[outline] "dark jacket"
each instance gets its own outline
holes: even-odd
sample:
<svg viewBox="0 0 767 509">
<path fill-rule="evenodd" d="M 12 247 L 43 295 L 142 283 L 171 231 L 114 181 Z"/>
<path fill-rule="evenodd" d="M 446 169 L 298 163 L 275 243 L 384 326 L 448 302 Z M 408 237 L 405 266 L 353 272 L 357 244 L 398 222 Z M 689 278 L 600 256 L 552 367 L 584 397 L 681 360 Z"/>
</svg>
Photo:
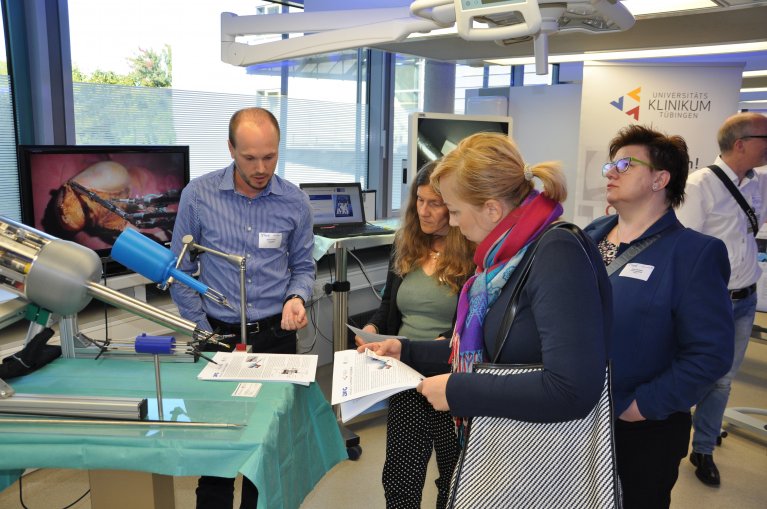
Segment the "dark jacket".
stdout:
<svg viewBox="0 0 767 509">
<path fill-rule="evenodd" d="M 726 374 L 732 365 L 734 328 L 731 303 L 727 289 L 730 271 L 726 247 L 720 240 L 684 227 L 677 219 L 674 210 L 670 210 L 632 244 L 620 244 L 617 256 L 631 245 L 660 232 L 662 236 L 628 263 L 644 264 L 644 273 L 651 269 L 647 280 L 626 276 L 621 268 L 610 276 L 613 290 L 614 312 L 611 347 L 613 391 L 615 413 L 618 417 L 636 398 L 641 415 L 648 419 L 661 420 L 675 412 L 688 411 L 718 378 Z M 596 219 L 584 230 L 596 243 L 600 242 L 617 223 L 617 215 Z"/>
<path fill-rule="evenodd" d="M 603 386 L 607 361 L 612 299 L 608 279 L 596 247 L 586 239 L 585 251 L 578 239 L 566 230 L 556 229 L 543 234 L 528 279 L 521 292 L 517 312 L 498 362 L 504 364 L 520 364 L 543 363 L 543 371 L 511 376 L 484 375 L 469 373 L 453 373 L 447 385 L 447 398 L 451 413 L 461 416 L 487 415 L 507 417 L 536 422 L 552 422 L 568 420 L 585 416 L 597 402 Z M 498 299 L 487 313 L 484 324 L 485 358 L 495 350 L 496 337 L 519 274 L 515 270 Z M 444 345 L 405 342 L 401 358 L 418 369 L 447 359 L 450 350 Z"/>
</svg>

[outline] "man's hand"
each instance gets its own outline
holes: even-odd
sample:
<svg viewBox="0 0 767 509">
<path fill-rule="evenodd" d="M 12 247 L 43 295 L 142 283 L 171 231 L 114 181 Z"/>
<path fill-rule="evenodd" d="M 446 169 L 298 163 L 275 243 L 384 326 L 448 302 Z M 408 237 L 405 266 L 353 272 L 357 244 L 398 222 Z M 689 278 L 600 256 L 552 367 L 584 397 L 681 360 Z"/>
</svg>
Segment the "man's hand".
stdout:
<svg viewBox="0 0 767 509">
<path fill-rule="evenodd" d="M 366 343 L 358 347 L 357 351 L 361 353 L 367 349 L 371 350 L 378 355 L 386 356 L 394 358 L 398 360 L 400 359 L 401 349 L 402 345 L 400 341 L 393 338 L 382 341 L 383 342 Z"/>
<path fill-rule="evenodd" d="M 375 326 L 371 324 L 367 324 L 361 329 L 365 332 L 367 332 L 377 334 L 378 332 Z M 355 336 L 355 343 L 357 347 L 361 346 L 365 344 L 365 340 L 361 337 L 359 336 Z"/>
<path fill-rule="evenodd" d="M 306 315 L 306 310 L 303 301 L 297 297 L 286 301 L 283 306 L 281 324 L 281 328 L 284 330 L 297 330 L 306 326 L 308 322 Z"/>
<path fill-rule="evenodd" d="M 430 402 L 436 411 L 448 411 L 449 407 L 446 396 L 446 388 L 450 374 L 444 374 L 426 378 L 420 382 L 416 389 L 420 393 Z"/>
</svg>

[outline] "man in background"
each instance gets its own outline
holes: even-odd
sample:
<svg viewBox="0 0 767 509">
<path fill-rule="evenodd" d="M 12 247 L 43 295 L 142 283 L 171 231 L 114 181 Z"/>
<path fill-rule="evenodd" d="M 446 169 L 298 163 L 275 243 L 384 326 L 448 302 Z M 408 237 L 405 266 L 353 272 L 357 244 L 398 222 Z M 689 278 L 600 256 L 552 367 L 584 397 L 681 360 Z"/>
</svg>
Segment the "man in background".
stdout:
<svg viewBox="0 0 767 509">
<path fill-rule="evenodd" d="M 757 247 L 755 237 L 761 222 L 762 201 L 758 176 L 753 169 L 767 164 L 767 116 L 747 112 L 731 116 L 721 126 L 717 136 L 720 152 L 713 165 L 690 174 L 685 188 L 686 196 L 683 206 L 677 210 L 678 219 L 688 227 L 723 240 L 727 247 L 731 270 L 728 286 L 732 302 L 735 324 L 733 364 L 729 372 L 715 383 L 697 405 L 693 418 L 693 450 L 689 460 L 697 467 L 695 473 L 699 480 L 709 486 L 720 486 L 720 474 L 713 460 L 713 451 L 721 432 L 722 419 L 728 401 L 732 380 L 743 361 L 753 326 L 756 308 L 756 283 L 761 273 L 757 260 Z M 724 180 L 730 181 L 731 186 L 726 185 Z"/>
<path fill-rule="evenodd" d="M 312 218 L 308 197 L 299 188 L 275 174 L 278 158 L 280 130 L 277 120 L 269 111 L 261 108 L 246 108 L 235 113 L 230 120 L 228 146 L 233 162 L 223 169 L 208 173 L 191 181 L 182 192 L 170 249 L 178 255 L 182 249 L 184 236 L 191 235 L 195 243 L 225 253 L 246 257 L 246 289 L 247 342 L 253 352 L 296 354 L 297 331 L 307 325 L 305 302 L 311 297 L 314 277 Z M 213 301 L 201 298 L 200 294 L 181 284 L 171 285 L 171 295 L 183 317 L 195 322 L 202 329 L 235 336 L 227 341 L 233 346 L 240 341 L 240 289 L 239 268 L 220 256 L 203 253 L 199 257 L 200 281 L 225 295 L 231 307 L 227 308 Z M 203 476 L 197 485 L 197 509 L 219 509 L 233 506 L 234 478 Z M 243 478 L 241 508 L 256 508 L 258 491 L 250 481 Z M 180 268 L 189 273 L 195 272 L 198 264 L 186 255 Z"/>
</svg>

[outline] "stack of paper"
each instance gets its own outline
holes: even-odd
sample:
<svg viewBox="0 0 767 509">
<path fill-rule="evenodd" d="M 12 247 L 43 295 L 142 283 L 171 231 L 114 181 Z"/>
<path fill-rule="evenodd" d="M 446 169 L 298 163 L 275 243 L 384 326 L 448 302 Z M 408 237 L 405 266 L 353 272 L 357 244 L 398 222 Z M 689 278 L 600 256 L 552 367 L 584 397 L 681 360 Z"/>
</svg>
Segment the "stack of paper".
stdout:
<svg viewBox="0 0 767 509">
<path fill-rule="evenodd" d="M 259 353 L 229 352 L 218 352 L 213 357 L 213 362 L 208 363 L 198 375 L 198 379 L 220 381 L 270 381 L 289 382 L 307 386 L 315 380 L 318 359 L 318 355 L 273 354 Z"/>
<path fill-rule="evenodd" d="M 340 406 L 341 421 L 346 422 L 380 401 L 405 390 L 415 388 L 424 377 L 412 368 L 394 358 L 379 356 L 370 350 L 360 353 L 355 350 L 347 350 L 334 353 L 334 361 L 331 404 Z"/>
</svg>

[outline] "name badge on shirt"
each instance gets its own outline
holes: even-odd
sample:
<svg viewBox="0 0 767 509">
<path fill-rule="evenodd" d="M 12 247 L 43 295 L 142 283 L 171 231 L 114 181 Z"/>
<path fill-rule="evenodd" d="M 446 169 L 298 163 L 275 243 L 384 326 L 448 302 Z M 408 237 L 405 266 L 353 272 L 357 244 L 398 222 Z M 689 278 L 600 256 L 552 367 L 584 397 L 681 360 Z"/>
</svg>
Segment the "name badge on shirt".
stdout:
<svg viewBox="0 0 767 509">
<path fill-rule="evenodd" d="M 646 281 L 648 280 L 651 274 L 654 269 L 654 266 L 637 263 L 628 263 L 622 270 L 618 276 L 624 277 L 628 277 L 641 280 Z"/>
<path fill-rule="evenodd" d="M 281 244 L 282 240 L 282 233 L 265 233 L 261 232 L 263 233 L 259 233 L 259 241 L 258 246 L 259 248 L 274 249 L 279 248 Z"/>
</svg>

